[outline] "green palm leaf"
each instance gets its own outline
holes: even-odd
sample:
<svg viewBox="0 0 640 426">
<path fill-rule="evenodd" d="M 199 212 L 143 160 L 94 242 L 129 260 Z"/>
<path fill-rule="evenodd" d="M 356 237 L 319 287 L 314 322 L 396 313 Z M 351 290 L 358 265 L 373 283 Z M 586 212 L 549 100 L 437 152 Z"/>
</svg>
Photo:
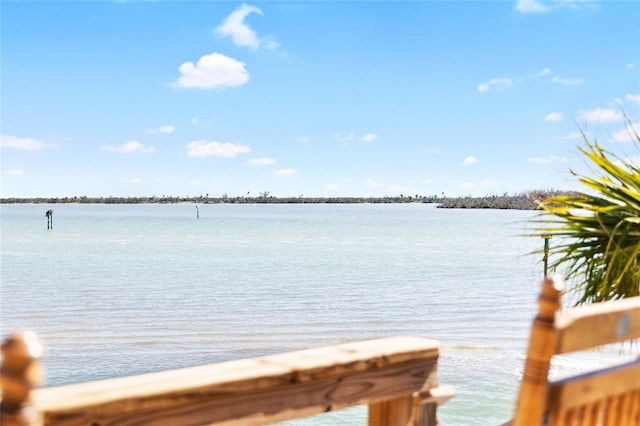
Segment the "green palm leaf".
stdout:
<svg viewBox="0 0 640 426">
<path fill-rule="evenodd" d="M 624 160 L 601 148 L 597 141 L 591 142 L 585 137 L 586 147 L 579 149 L 589 160 L 593 176 L 589 177 L 572 172 L 588 190 L 570 195 L 548 197 L 542 204 L 542 225 L 538 217 L 536 232 L 557 238 L 558 243 L 550 249 L 551 269 L 565 269 L 570 288 L 578 294 L 577 304 L 591 303 L 636 296 L 640 295 L 640 169 L 630 160 Z M 640 138 L 636 133 L 633 143 L 640 147 Z"/>
</svg>

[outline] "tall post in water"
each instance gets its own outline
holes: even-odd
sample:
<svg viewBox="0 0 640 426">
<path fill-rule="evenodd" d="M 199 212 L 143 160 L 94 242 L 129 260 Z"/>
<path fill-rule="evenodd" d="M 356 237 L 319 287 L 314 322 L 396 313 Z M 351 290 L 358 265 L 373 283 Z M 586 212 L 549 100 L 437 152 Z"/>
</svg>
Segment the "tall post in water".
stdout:
<svg viewBox="0 0 640 426">
<path fill-rule="evenodd" d="M 50 209 L 46 211 L 47 223 L 47 229 L 53 229 L 53 211 L 54 210 Z"/>
<path fill-rule="evenodd" d="M 544 234 L 542 236 L 544 239 L 543 260 L 542 258 L 544 265 L 544 276 L 546 277 L 548 273 L 548 263 L 549 245 L 549 241 L 552 235 Z"/>
</svg>

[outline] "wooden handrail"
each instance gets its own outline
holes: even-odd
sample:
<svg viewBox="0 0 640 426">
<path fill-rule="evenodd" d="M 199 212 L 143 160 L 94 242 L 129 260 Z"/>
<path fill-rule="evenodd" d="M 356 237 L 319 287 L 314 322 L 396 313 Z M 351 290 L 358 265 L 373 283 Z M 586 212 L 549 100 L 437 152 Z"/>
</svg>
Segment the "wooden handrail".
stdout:
<svg viewBox="0 0 640 426">
<path fill-rule="evenodd" d="M 258 425 L 293 419 L 362 404 L 369 405 L 369 425 L 436 425 L 435 407 L 453 395 L 451 388 L 437 388 L 437 362 L 440 346 L 438 341 L 412 337 L 393 337 L 262 357 L 106 380 L 34 390 L 25 393 L 23 385 L 18 396 L 14 396 L 14 381 L 22 382 L 14 371 L 5 378 L 5 364 L 13 362 L 3 349 L 2 386 L 2 425 L 120 425 L 206 425 Z M 21 336 L 14 336 L 5 345 L 21 346 Z M 11 402 L 9 410 L 5 412 L 5 401 Z M 21 413 L 30 410 L 30 418 Z M 30 365 L 36 364 L 33 358 Z"/>
</svg>

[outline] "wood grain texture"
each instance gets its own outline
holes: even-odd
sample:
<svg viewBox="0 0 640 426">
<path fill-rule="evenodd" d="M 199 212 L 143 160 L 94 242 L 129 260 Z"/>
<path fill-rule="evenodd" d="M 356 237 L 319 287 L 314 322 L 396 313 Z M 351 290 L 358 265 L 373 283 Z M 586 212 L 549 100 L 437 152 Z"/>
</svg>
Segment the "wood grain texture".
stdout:
<svg viewBox="0 0 640 426">
<path fill-rule="evenodd" d="M 555 411 L 561 408 L 578 407 L 588 404 L 593 404 L 601 400 L 606 400 L 611 397 L 630 393 L 640 388 L 640 357 L 633 360 L 599 370 L 586 373 L 550 383 L 549 390 L 549 410 Z"/>
<path fill-rule="evenodd" d="M 605 366 L 580 374 L 549 382 L 548 374 L 551 358 L 556 355 L 640 338 L 640 297 L 601 303 L 570 309 L 566 312 L 554 314 L 553 306 L 559 307 L 560 292 L 552 289 L 553 281 L 548 279 L 543 282 L 543 286 L 539 301 L 539 314 L 534 320 L 514 419 L 511 424 L 515 426 L 540 425 L 547 413 L 550 426 L 640 426 L 640 403 L 640 357 L 614 366 Z"/>
<path fill-rule="evenodd" d="M 364 403 L 374 404 L 380 401 L 407 397 L 420 390 L 435 370 L 439 353 L 439 344 L 436 340 L 407 337 L 396 337 L 329 347 L 170 371 L 39 390 L 32 394 L 34 405 L 44 414 L 45 424 L 66 425 L 173 425 L 235 424 L 250 425 L 263 424 L 315 414 Z"/>
<path fill-rule="evenodd" d="M 581 350 L 602 345 L 640 338 L 640 296 L 611 302 L 604 302 L 581 307 L 577 307 L 558 315 L 555 325 L 558 338 L 554 353 L 559 354 Z"/>
</svg>

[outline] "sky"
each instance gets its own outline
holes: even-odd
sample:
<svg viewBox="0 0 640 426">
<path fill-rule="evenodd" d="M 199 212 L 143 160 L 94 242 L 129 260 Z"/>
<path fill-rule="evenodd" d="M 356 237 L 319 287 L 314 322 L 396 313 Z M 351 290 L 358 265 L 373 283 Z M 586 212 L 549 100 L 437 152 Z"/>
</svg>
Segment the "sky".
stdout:
<svg viewBox="0 0 640 426">
<path fill-rule="evenodd" d="M 591 173 L 578 147 L 584 145 L 583 134 L 622 158 L 640 162 L 639 144 L 631 142 L 631 131 L 640 132 L 640 10 L 638 1 L 541 0 L 493 1 L 247 1 L 1 1 L 0 6 L 1 32 L 0 69 L 1 197 L 245 196 L 368 197 L 410 195 L 483 196 L 543 189 L 574 189 L 580 186 L 570 172 Z"/>
</svg>

